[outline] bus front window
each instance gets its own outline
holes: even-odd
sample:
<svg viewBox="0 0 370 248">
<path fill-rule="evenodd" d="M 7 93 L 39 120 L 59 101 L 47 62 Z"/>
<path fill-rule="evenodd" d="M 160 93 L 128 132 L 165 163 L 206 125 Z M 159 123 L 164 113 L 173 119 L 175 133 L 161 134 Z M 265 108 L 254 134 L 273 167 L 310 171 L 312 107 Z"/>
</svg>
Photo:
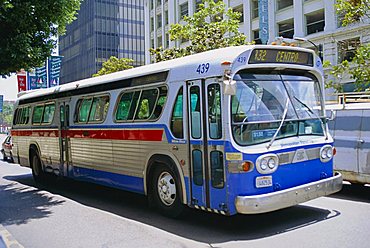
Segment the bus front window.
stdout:
<svg viewBox="0 0 370 248">
<path fill-rule="evenodd" d="M 236 94 L 232 98 L 232 129 L 234 138 L 237 143 L 241 145 L 250 145 L 265 142 L 269 142 L 277 131 L 276 139 L 300 135 L 323 135 L 323 127 L 321 118 L 323 114 L 321 106 L 321 97 L 318 82 L 307 76 L 272 74 L 251 74 L 242 72 L 236 76 L 236 85 L 237 89 Z M 282 124 L 281 128 L 278 131 L 278 127 Z"/>
</svg>

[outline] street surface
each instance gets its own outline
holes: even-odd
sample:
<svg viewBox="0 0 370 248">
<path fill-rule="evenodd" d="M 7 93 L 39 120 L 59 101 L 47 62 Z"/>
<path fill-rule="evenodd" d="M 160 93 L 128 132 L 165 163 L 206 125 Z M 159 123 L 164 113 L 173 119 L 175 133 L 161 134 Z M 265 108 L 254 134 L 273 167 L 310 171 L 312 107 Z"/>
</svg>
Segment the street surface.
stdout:
<svg viewBox="0 0 370 248">
<path fill-rule="evenodd" d="M 95 185 L 67 180 L 60 180 L 55 184 L 47 186 L 37 186 L 33 180 L 30 169 L 0 161 L 0 224 L 22 245 L 27 248 L 36 247 L 70 248 L 77 247 L 133 247 L 137 248 L 150 247 L 272 247 L 369 247 L 370 237 L 370 187 L 355 187 L 345 184 L 342 191 L 330 197 L 323 197 L 298 206 L 266 214 L 246 216 L 242 215 L 227 217 L 189 209 L 181 219 L 170 219 L 162 216 L 148 207 L 144 196 Z"/>
</svg>

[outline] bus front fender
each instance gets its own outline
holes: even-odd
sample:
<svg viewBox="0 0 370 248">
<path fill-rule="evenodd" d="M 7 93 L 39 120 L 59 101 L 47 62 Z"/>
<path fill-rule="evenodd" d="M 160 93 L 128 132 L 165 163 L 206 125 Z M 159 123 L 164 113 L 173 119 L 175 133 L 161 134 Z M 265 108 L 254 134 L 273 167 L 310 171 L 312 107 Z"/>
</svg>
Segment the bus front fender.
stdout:
<svg viewBox="0 0 370 248">
<path fill-rule="evenodd" d="M 342 189 L 342 176 L 340 173 L 336 173 L 333 177 L 328 178 L 306 184 L 283 190 L 259 195 L 245 196 L 237 196 L 235 200 L 235 205 L 238 213 L 243 214 L 256 214 L 269 212 L 285 208 L 292 206 L 323 196 L 329 195 L 337 192 Z"/>
</svg>

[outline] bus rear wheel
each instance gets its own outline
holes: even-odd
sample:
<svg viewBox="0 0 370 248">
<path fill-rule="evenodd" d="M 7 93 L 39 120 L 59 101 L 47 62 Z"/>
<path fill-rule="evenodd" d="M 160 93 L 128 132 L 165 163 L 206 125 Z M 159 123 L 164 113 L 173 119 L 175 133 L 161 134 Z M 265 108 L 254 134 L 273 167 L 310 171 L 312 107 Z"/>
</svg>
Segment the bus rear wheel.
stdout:
<svg viewBox="0 0 370 248">
<path fill-rule="evenodd" d="M 37 152 L 35 151 L 33 151 L 32 154 L 32 174 L 35 181 L 35 182 L 40 183 L 44 182 L 45 178 L 45 172 L 43 171 L 41 161 Z"/>
<path fill-rule="evenodd" d="M 151 188 L 150 199 L 153 201 L 154 205 L 160 213 L 166 216 L 174 218 L 179 216 L 183 212 L 184 206 L 181 202 L 180 195 L 180 190 L 179 181 L 175 174 L 168 166 L 161 165 L 156 168 L 154 172 L 153 177 Z"/>
</svg>

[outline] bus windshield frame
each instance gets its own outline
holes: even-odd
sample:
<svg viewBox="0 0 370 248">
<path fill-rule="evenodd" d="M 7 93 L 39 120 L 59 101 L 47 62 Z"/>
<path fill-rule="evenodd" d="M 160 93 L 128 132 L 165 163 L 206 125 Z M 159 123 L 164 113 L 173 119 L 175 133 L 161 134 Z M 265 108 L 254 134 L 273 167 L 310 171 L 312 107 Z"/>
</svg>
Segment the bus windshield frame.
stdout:
<svg viewBox="0 0 370 248">
<path fill-rule="evenodd" d="M 326 132 L 325 121 L 326 121 L 323 109 L 323 99 L 319 80 L 312 74 L 306 72 L 281 70 L 277 71 L 268 71 L 244 70 L 237 73 L 234 78 L 236 82 L 236 94 L 231 97 L 231 121 L 232 135 L 237 144 L 242 146 L 246 146 L 269 142 L 273 139 L 279 139 L 297 136 L 308 135 L 324 136 Z"/>
</svg>

